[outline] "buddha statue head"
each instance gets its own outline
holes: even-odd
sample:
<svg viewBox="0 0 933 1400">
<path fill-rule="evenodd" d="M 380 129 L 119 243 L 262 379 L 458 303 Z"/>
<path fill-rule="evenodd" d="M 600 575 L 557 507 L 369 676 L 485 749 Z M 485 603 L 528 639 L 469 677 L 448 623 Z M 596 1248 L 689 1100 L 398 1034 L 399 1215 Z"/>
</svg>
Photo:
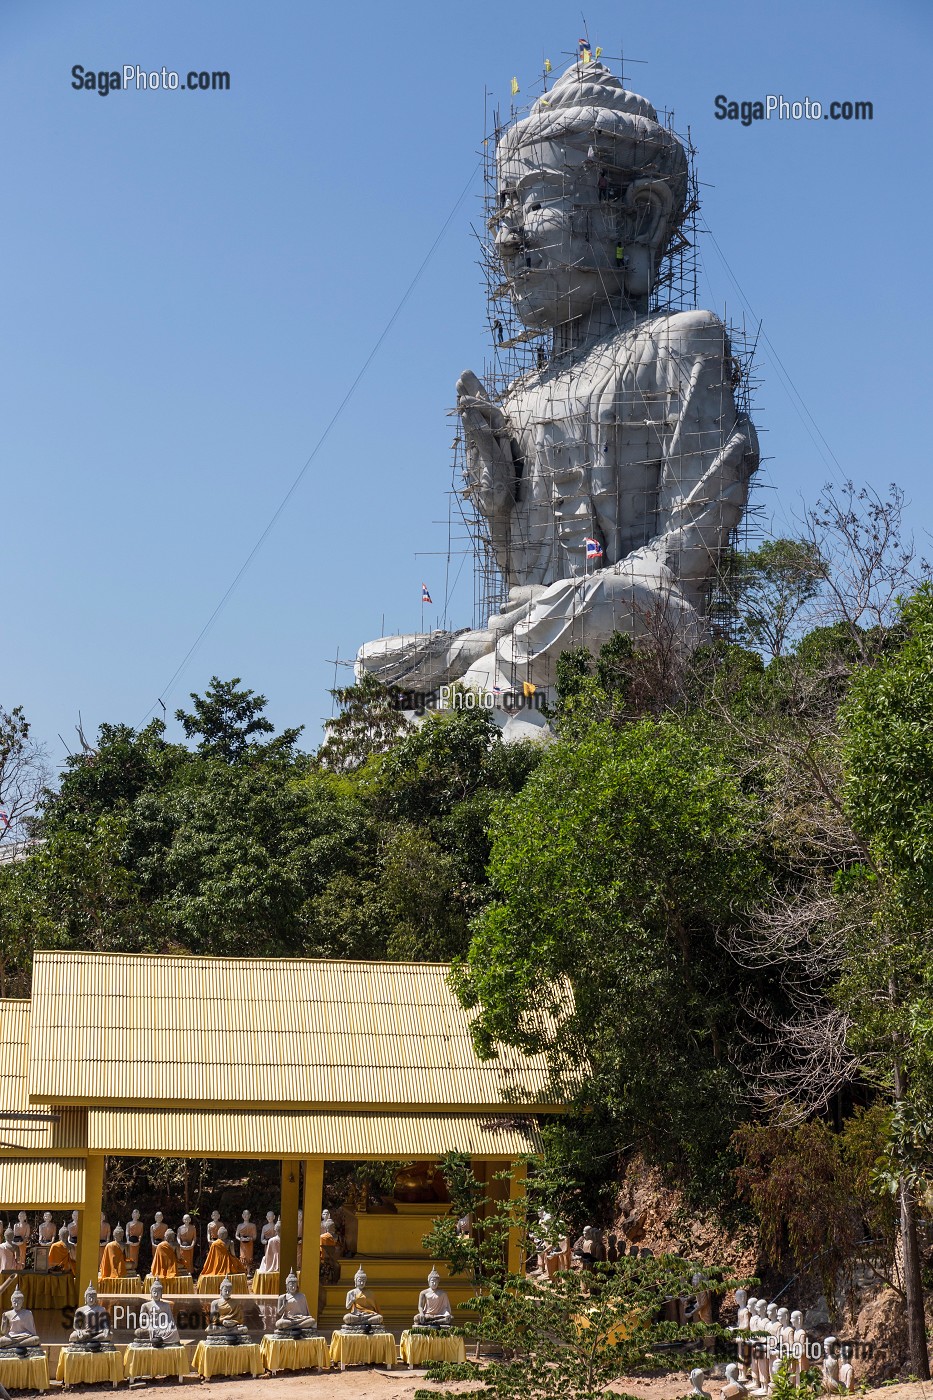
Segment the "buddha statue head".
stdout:
<svg viewBox="0 0 933 1400">
<path fill-rule="evenodd" d="M 788 1324 L 790 1315 L 789 1310 L 785 1307 L 780 1307 L 777 1312 L 777 1320 L 782 1327 L 786 1326 Z"/>
<path fill-rule="evenodd" d="M 89 1283 L 85 1291 L 84 1298 L 85 1305 L 89 1307 L 97 1307 L 98 1297 L 96 1289 L 92 1283 Z"/>
<path fill-rule="evenodd" d="M 803 1326 L 803 1312 L 796 1310 L 791 1313 L 790 1318 L 791 1325 L 796 1329 L 801 1329 Z"/>
<path fill-rule="evenodd" d="M 748 1296 L 747 1291 L 741 1288 L 735 1289 L 735 1299 L 737 1307 L 741 1308 L 745 1307 L 748 1302 Z"/>
<path fill-rule="evenodd" d="M 174 1231 L 169 1227 L 165 1232 L 164 1239 L 165 1243 L 171 1247 L 175 1245 L 177 1237 Z"/>
<path fill-rule="evenodd" d="M 771 1302 L 767 1304 L 766 1314 L 768 1319 L 772 1321 L 776 1320 L 778 1309 L 777 1303 Z"/>
<path fill-rule="evenodd" d="M 286 1294 L 289 1298 L 294 1297 L 297 1292 L 298 1286 L 298 1279 L 293 1269 L 290 1271 L 286 1279 L 285 1288 Z"/>
<path fill-rule="evenodd" d="M 49 1211 L 43 1211 L 43 1223 L 48 1224 L 52 1222 L 52 1213 Z"/>
<path fill-rule="evenodd" d="M 226 1275 L 222 1281 L 220 1287 L 220 1296 L 226 1301 L 231 1297 L 233 1289 L 233 1282 L 230 1276 Z"/>
<path fill-rule="evenodd" d="M 363 1292 L 365 1289 L 367 1281 L 367 1276 L 365 1272 L 362 1268 L 359 1268 L 354 1277 L 354 1284 L 357 1290 Z"/>
<path fill-rule="evenodd" d="M 63 1225 L 58 1232 L 58 1238 L 60 1242 L 67 1243 L 69 1236 L 69 1229 L 67 1225 Z"/>
<path fill-rule="evenodd" d="M 20 1210 L 18 1213 L 18 1222 L 21 1224 L 28 1224 L 28 1216 L 26 1211 Z"/>
<path fill-rule="evenodd" d="M 656 110 L 647 100 L 625 89 L 620 81 L 600 62 L 575 63 L 533 105 L 529 114 L 503 131 L 497 146 L 498 226 L 495 243 L 516 309 L 527 328 L 546 330 L 626 299 L 641 310 L 657 278 L 658 267 L 684 209 L 687 189 L 687 159 L 679 139 L 658 121 Z"/>
<path fill-rule="evenodd" d="M 763 1320 L 767 1318 L 767 1309 L 768 1305 L 766 1299 L 757 1299 L 755 1306 L 755 1312 L 757 1317 Z"/>
<path fill-rule="evenodd" d="M 187 1213 L 183 1215 L 183 1219 L 182 1224 L 188 1227 L 192 1222 L 192 1218 L 190 1214 Z"/>
<path fill-rule="evenodd" d="M 266 1211 L 266 1221 L 269 1226 L 274 1226 L 276 1218 L 274 1211 Z"/>
<path fill-rule="evenodd" d="M 440 1276 L 436 1268 L 432 1268 L 428 1276 L 428 1285 L 430 1289 L 436 1291 L 440 1283 Z"/>
<path fill-rule="evenodd" d="M 125 1237 L 125 1233 L 121 1225 L 117 1225 L 113 1232 L 113 1240 L 119 1245 L 123 1244 Z"/>
<path fill-rule="evenodd" d="M 220 1226 L 217 1232 L 217 1239 L 226 1243 L 229 1237 L 228 1232 L 224 1226 Z"/>
<path fill-rule="evenodd" d="M 11 1298 L 11 1305 L 14 1311 L 18 1312 L 23 1308 L 25 1300 L 24 1295 L 18 1285 L 14 1289 Z"/>
<path fill-rule="evenodd" d="M 249 1210 L 243 1210 L 241 1218 L 243 1223 L 246 1224 L 250 1223 L 251 1219 L 251 1214 Z"/>
<path fill-rule="evenodd" d="M 139 1222 L 141 1218 L 140 1212 L 138 1208 L 133 1208 L 131 1212 L 131 1221 L 135 1223 Z"/>
<path fill-rule="evenodd" d="M 157 1302 L 161 1302 L 163 1294 L 163 1286 L 160 1279 L 156 1276 L 153 1280 L 150 1286 L 150 1296 L 153 1301 Z"/>
<path fill-rule="evenodd" d="M 4 1243 L 12 1246 L 14 1242 L 13 1228 L 9 1226 L 4 1231 Z"/>
<path fill-rule="evenodd" d="M 154 1222 L 157 1226 L 163 1224 L 164 1216 L 162 1212 L 157 1210 L 155 1213 Z"/>
</svg>

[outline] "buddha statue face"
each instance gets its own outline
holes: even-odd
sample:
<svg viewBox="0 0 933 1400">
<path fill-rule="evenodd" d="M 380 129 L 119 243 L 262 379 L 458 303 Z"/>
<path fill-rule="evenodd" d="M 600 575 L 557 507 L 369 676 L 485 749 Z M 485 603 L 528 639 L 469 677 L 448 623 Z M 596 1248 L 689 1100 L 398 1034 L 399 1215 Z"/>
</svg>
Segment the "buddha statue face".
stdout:
<svg viewBox="0 0 933 1400">
<path fill-rule="evenodd" d="M 436 1291 L 440 1283 L 440 1276 L 436 1269 L 432 1269 L 428 1277 L 428 1284 L 430 1289 Z"/>
<path fill-rule="evenodd" d="M 131 1218 L 134 1223 L 138 1222 L 140 1219 L 140 1211 L 136 1208 L 134 1208 L 131 1213 Z"/>
<path fill-rule="evenodd" d="M 362 1292 L 365 1288 L 367 1281 L 367 1276 L 362 1268 L 360 1268 L 355 1275 L 354 1280 L 355 1287 Z"/>
<path fill-rule="evenodd" d="M 758 1317 L 762 1319 L 765 1319 L 767 1315 L 767 1303 L 765 1299 L 757 1299 L 755 1310 Z"/>
<path fill-rule="evenodd" d="M 28 1222 L 28 1217 L 26 1211 L 19 1211 L 18 1216 L 18 1220 L 20 1224 L 24 1224 Z"/>
<path fill-rule="evenodd" d="M 51 1212 L 45 1211 L 43 1214 L 43 1223 L 48 1224 L 52 1222 L 52 1217 Z"/>
<path fill-rule="evenodd" d="M 780 1308 L 777 1313 L 777 1320 L 783 1327 L 789 1322 L 789 1310 L 786 1308 Z"/>
<path fill-rule="evenodd" d="M 190 1214 L 185 1214 L 183 1217 L 183 1225 L 188 1227 L 191 1223 L 191 1218 Z"/>
<path fill-rule="evenodd" d="M 217 1233 L 217 1238 L 222 1241 L 226 1242 L 228 1239 L 228 1233 L 225 1227 L 221 1226 Z"/>
<path fill-rule="evenodd" d="M 292 1269 L 289 1274 L 286 1280 L 286 1295 L 290 1298 L 294 1297 L 297 1291 L 298 1285 L 298 1278 Z"/>
<path fill-rule="evenodd" d="M 155 1224 L 158 1225 L 162 1223 L 164 1219 L 163 1213 L 160 1211 L 156 1211 L 155 1216 Z"/>
<path fill-rule="evenodd" d="M 803 1328 L 803 1316 L 802 1312 L 796 1310 L 791 1313 L 790 1320 L 795 1329 Z"/>
<path fill-rule="evenodd" d="M 670 239 L 686 198 L 686 158 L 679 140 L 658 122 L 655 110 L 646 100 L 627 90 L 601 63 L 575 64 L 535 103 L 529 115 L 506 129 L 497 146 L 498 225 L 494 241 L 517 311 L 527 328 L 545 330 L 621 301 L 644 302 L 656 279 L 658 263 Z"/>
<path fill-rule="evenodd" d="M 222 1282 L 220 1290 L 220 1295 L 225 1301 L 228 1300 L 232 1293 L 233 1287 L 232 1281 L 229 1276 L 226 1276 Z"/>
<path fill-rule="evenodd" d="M 211 1214 L 211 1218 L 214 1223 L 220 1220 L 220 1212 L 217 1210 L 213 1210 Z"/>
<path fill-rule="evenodd" d="M 69 1231 L 68 1227 L 63 1225 L 59 1230 L 58 1235 L 59 1241 L 63 1243 L 67 1242 L 69 1235 Z"/>
<path fill-rule="evenodd" d="M 269 1210 L 266 1214 L 266 1221 L 269 1226 L 274 1226 L 275 1222 L 275 1213 Z"/>
<path fill-rule="evenodd" d="M 250 1223 L 251 1215 L 249 1210 L 244 1210 L 242 1213 L 242 1219 L 243 1223 Z"/>
<path fill-rule="evenodd" d="M 748 1299 L 747 1291 L 741 1288 L 736 1290 L 735 1295 L 736 1303 L 739 1308 L 746 1306 Z"/>
<path fill-rule="evenodd" d="M 12 1245 L 14 1237 L 12 1227 L 7 1227 L 4 1232 L 4 1242 L 9 1245 Z"/>
<path fill-rule="evenodd" d="M 163 1287 L 160 1281 L 156 1278 L 151 1285 L 150 1290 L 150 1296 L 152 1300 L 158 1303 L 162 1301 L 163 1293 Z"/>
<path fill-rule="evenodd" d="M 13 1310 L 19 1312 L 22 1308 L 25 1300 L 22 1292 L 17 1286 L 13 1292 L 11 1298 L 11 1303 Z"/>
<path fill-rule="evenodd" d="M 164 1237 L 165 1243 L 171 1246 L 175 1244 L 176 1240 L 176 1236 L 174 1231 L 170 1229 L 167 1229 Z"/>
<path fill-rule="evenodd" d="M 93 1285 L 89 1284 L 84 1294 L 85 1305 L 92 1307 L 97 1306 L 98 1297 L 97 1292 Z"/>
<path fill-rule="evenodd" d="M 119 1225 L 114 1229 L 113 1238 L 117 1244 L 122 1244 L 125 1237 L 124 1229 Z"/>
</svg>

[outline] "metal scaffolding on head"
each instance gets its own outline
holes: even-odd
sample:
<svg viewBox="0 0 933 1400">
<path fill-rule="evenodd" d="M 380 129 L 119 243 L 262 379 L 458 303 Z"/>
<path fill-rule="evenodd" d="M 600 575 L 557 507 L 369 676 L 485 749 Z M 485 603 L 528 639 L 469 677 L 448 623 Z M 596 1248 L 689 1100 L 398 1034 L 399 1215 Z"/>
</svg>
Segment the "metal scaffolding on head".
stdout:
<svg viewBox="0 0 933 1400">
<path fill-rule="evenodd" d="M 473 230 L 479 247 L 478 263 L 484 283 L 488 350 L 484 366 L 484 384 L 492 402 L 502 405 L 515 390 L 532 384 L 546 367 L 572 352 L 572 326 L 555 314 L 556 328 L 538 331 L 524 326 L 506 282 L 495 239 L 502 217 L 496 160 L 497 146 L 504 133 L 521 114 L 513 108 L 504 122 L 498 108 L 487 109 L 483 157 L 482 220 Z M 648 317 L 660 317 L 699 309 L 699 232 L 700 188 L 696 170 L 696 153 L 689 128 L 684 136 L 675 131 L 673 113 L 659 110 L 657 122 L 679 141 L 687 157 L 686 197 L 661 256 L 646 308 Z M 471 542 L 473 561 L 473 627 L 483 628 L 490 614 L 499 612 L 508 597 L 508 580 L 493 545 L 489 526 L 468 489 L 464 436 L 459 421 L 453 447 L 451 517 L 456 512 Z M 755 506 L 748 507 L 717 564 L 708 602 L 709 625 L 714 635 L 732 636 L 735 622 L 726 575 L 731 550 L 746 550 L 760 529 Z M 732 363 L 724 375 L 738 411 L 748 414 L 757 382 L 755 366 L 756 331 L 725 321 Z M 651 490 L 653 462 L 645 461 L 645 491 Z M 698 443 L 681 446 L 684 455 L 700 450 Z M 584 456 L 590 447 L 581 440 L 577 445 Z"/>
</svg>

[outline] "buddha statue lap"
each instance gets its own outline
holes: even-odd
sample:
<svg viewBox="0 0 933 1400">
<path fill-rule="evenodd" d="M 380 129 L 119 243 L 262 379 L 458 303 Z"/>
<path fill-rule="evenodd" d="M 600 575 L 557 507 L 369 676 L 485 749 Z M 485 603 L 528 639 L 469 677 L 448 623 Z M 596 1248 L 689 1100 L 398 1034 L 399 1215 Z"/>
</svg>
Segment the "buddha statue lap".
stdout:
<svg viewBox="0 0 933 1400">
<path fill-rule="evenodd" d="M 248 1330 L 244 1323 L 242 1306 L 232 1295 L 232 1279 L 228 1275 L 222 1282 L 219 1295 L 211 1304 L 206 1339 L 215 1344 L 236 1345 L 248 1340 Z"/>
<path fill-rule="evenodd" d="M 466 450 L 465 484 L 507 587 L 509 599 L 482 629 L 414 634 L 365 643 L 357 655 L 357 671 L 406 690 L 432 690 L 455 681 L 483 693 L 512 690 L 526 678 L 545 694 L 555 686 L 558 656 L 570 647 L 586 646 L 594 653 L 616 632 L 652 637 L 661 627 L 687 650 L 708 634 L 708 602 L 722 554 L 744 511 L 758 456 L 756 431 L 735 400 L 736 366 L 723 322 L 707 310 L 651 311 L 650 299 L 685 211 L 689 167 L 682 144 L 647 100 L 628 90 L 601 62 L 574 63 L 523 117 L 500 131 L 496 153 L 498 206 L 495 248 L 513 306 L 528 334 L 549 334 L 551 347 L 496 400 L 470 370 L 457 383 L 457 398 Z M 541 726 L 537 715 L 520 710 L 506 724 L 506 737 L 526 737 Z M 600 189 L 601 171 L 612 174 L 612 198 Z"/>
<path fill-rule="evenodd" d="M 450 1300 L 445 1290 L 439 1289 L 440 1276 L 436 1269 L 432 1269 L 428 1277 L 428 1287 L 419 1293 L 418 1308 L 413 1321 L 415 1326 L 419 1327 L 447 1329 L 455 1325 Z"/>
<path fill-rule="evenodd" d="M 134 1337 L 137 1344 L 159 1348 L 167 1346 L 177 1346 L 181 1343 L 171 1304 L 163 1299 L 163 1288 L 159 1279 L 154 1279 L 150 1287 L 150 1297 L 140 1308 L 138 1326 L 135 1330 Z"/>
<path fill-rule="evenodd" d="M 315 1318 L 310 1314 L 305 1294 L 298 1289 L 298 1279 L 295 1273 L 291 1270 L 286 1281 L 284 1294 L 280 1295 L 277 1302 L 274 1332 L 276 1336 L 298 1340 L 308 1336 L 319 1335 Z"/>
<path fill-rule="evenodd" d="M 24 1296 L 20 1288 L 16 1286 L 11 1297 L 11 1308 L 0 1316 L 0 1352 L 13 1350 L 20 1354 L 41 1346 L 32 1312 L 24 1307 Z"/>
<path fill-rule="evenodd" d="M 93 1285 L 89 1285 L 85 1292 L 84 1305 L 76 1309 L 72 1331 L 69 1340 L 70 1346 L 90 1351 L 113 1350 L 110 1318 L 106 1309 L 99 1304 L 97 1292 Z"/>
<path fill-rule="evenodd" d="M 376 1309 L 374 1300 L 368 1297 L 365 1292 L 367 1277 L 363 1270 L 359 1269 L 354 1278 L 354 1288 L 347 1292 L 345 1304 L 346 1310 L 342 1326 L 344 1330 L 357 1332 L 362 1331 L 368 1333 L 383 1330 L 383 1317 Z"/>
</svg>

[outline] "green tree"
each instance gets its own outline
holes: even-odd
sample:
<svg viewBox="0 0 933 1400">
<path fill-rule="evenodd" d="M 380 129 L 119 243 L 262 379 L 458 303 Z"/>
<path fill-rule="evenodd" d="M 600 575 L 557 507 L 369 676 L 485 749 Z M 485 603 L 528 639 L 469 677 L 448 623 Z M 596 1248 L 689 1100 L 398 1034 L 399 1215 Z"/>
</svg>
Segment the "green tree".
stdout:
<svg viewBox="0 0 933 1400">
<path fill-rule="evenodd" d="M 360 767 L 373 755 L 385 752 L 407 728 L 408 723 L 398 704 L 398 692 L 384 685 L 368 671 L 352 685 L 333 689 L 330 693 L 340 708 L 337 714 L 324 722 L 325 738 L 316 755 L 323 765 L 336 771 L 349 772 Z"/>
<path fill-rule="evenodd" d="M 274 727 L 263 712 L 267 703 L 266 697 L 257 694 L 250 689 L 238 689 L 241 683 L 239 676 L 224 682 L 214 675 L 203 697 L 192 692 L 193 714 L 178 708 L 174 714 L 189 739 L 200 735 L 197 751 L 206 757 L 219 759 L 227 763 L 235 763 L 260 748 L 265 758 L 289 754 L 301 733 L 301 728 L 288 729 L 262 746 L 256 736 L 274 734 Z"/>
</svg>

